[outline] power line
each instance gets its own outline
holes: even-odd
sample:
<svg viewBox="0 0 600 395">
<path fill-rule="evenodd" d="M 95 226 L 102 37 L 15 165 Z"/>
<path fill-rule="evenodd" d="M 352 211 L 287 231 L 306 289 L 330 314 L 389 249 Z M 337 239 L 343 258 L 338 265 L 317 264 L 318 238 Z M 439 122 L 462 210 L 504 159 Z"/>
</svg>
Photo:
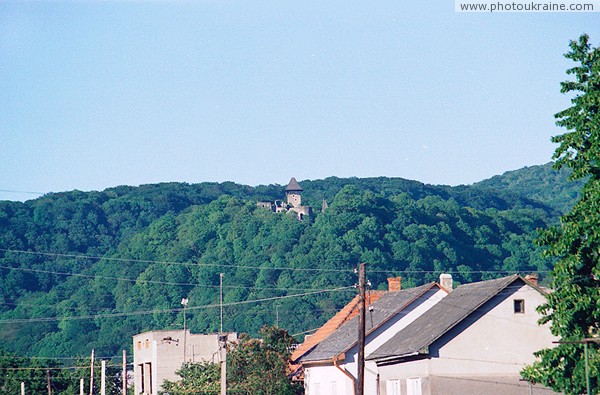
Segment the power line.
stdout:
<svg viewBox="0 0 600 395">
<path fill-rule="evenodd" d="M 70 366 L 58 366 L 52 367 L 48 366 L 32 367 L 16 367 L 14 368 L 4 367 L 0 370 L 7 371 L 17 371 L 40 370 L 60 370 L 83 369 L 89 369 L 90 365 Z M 110 364 L 107 363 L 106 366 L 109 367 L 121 367 L 122 363 L 116 364 L 118 363 Z M 125 364 L 132 367 L 133 363 Z M 94 358 L 99 360 L 101 358 Z"/>
<path fill-rule="evenodd" d="M 14 253 L 59 257 L 78 259 L 103 260 L 111 261 L 126 262 L 145 263 L 169 265 L 177 265 L 199 267 L 211 267 L 243 269 L 264 270 L 279 270 L 302 271 L 343 272 L 353 273 L 353 269 L 338 269 L 316 268 L 304 268 L 282 267 L 273 267 L 251 266 L 202 263 L 201 262 L 193 263 L 169 261 L 147 260 L 125 258 L 107 257 L 57 253 L 17 250 L 0 248 L 0 251 Z"/>
<path fill-rule="evenodd" d="M 91 275 L 79 273 L 65 272 L 60 272 L 48 270 L 34 269 L 18 267 L 13 267 L 0 265 L 0 269 L 13 270 L 56 275 L 78 277 L 94 279 L 101 279 L 119 281 L 123 281 L 135 283 L 142 283 L 166 285 L 181 286 L 201 286 L 205 288 L 218 288 L 220 286 L 197 283 L 184 283 L 153 280 L 147 280 L 136 278 L 127 278 L 96 275 Z M 242 286 L 234 285 L 227 285 L 223 288 L 234 289 L 246 289 L 269 290 L 297 290 L 299 291 L 314 290 L 309 288 L 271 287 Z"/>
<path fill-rule="evenodd" d="M 0 324 L 32 323 L 33 322 L 51 322 L 65 320 L 74 320 L 93 319 L 131 316 L 151 314 L 169 313 L 182 311 L 184 308 L 172 308 L 174 309 L 150 310 L 144 310 L 128 312 L 97 314 L 78 316 L 54 317 L 22 318 L 24 319 L 8 319 L 0 320 Z M 234 306 L 255 303 L 259 303 L 268 301 L 306 296 L 329 292 L 337 292 L 352 289 L 353 286 L 330 289 L 326 289 L 310 292 L 259 299 L 249 300 L 237 302 L 232 302 L 223 304 L 224 307 Z M 199 310 L 203 309 L 216 308 L 220 306 L 219 304 L 213 304 L 211 305 L 187 307 L 188 310 Z"/>
<path fill-rule="evenodd" d="M 353 273 L 355 269 L 304 268 L 284 267 L 249 266 L 239 265 L 231 265 L 197 262 L 199 263 L 153 260 L 147 260 L 128 258 L 106 257 L 88 255 L 30 251 L 0 248 L 0 251 L 14 253 L 36 255 L 77 259 L 100 260 L 141 263 L 169 265 L 177 265 L 197 267 L 210 267 L 261 270 L 270 270 L 309 271 L 343 273 Z M 445 272 L 451 274 L 462 274 L 457 270 L 441 271 L 443 270 L 410 270 L 394 269 L 380 270 L 372 269 L 368 273 L 387 273 L 394 274 L 398 273 L 413 274 L 433 274 Z M 510 274 L 515 272 L 512 270 L 473 270 L 468 272 L 470 274 Z M 548 273 L 553 270 L 535 270 L 535 272 L 542 273 Z"/>
</svg>

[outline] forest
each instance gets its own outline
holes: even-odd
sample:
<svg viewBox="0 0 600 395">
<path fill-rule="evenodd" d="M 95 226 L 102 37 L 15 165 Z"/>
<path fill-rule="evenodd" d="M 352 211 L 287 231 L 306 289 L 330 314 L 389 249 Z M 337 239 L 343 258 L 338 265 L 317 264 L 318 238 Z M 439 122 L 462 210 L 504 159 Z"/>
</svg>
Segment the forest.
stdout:
<svg viewBox="0 0 600 395">
<path fill-rule="evenodd" d="M 98 355 L 120 358 L 121 349 L 130 350 L 132 335 L 149 330 L 183 328 L 182 298 L 188 298 L 187 326 L 194 333 L 217 332 L 220 326 L 220 281 L 222 272 L 223 308 L 223 330 L 256 335 L 264 325 L 277 324 L 298 339 L 324 323 L 356 294 L 354 270 L 361 261 L 367 263 L 367 277 L 373 289 L 386 289 L 386 277 L 401 276 L 404 288 L 436 280 L 441 272 L 451 273 L 458 284 L 516 273 L 538 273 L 542 281 L 548 281 L 553 262 L 541 255 L 541 248 L 535 244 L 539 229 L 555 223 L 574 204 L 582 182 L 568 181 L 566 170 L 554 171 L 551 163 L 509 172 L 472 185 L 455 187 L 425 184 L 398 178 L 336 178 L 301 181 L 303 204 L 314 207 L 314 215 L 300 222 L 294 214 L 277 214 L 257 206 L 256 202 L 283 199 L 285 185 L 247 186 L 231 183 L 164 183 L 136 187 L 122 186 L 91 192 L 74 191 L 48 194 L 25 202 L 0 201 L 0 350 L 23 357 L 73 358 L 87 356 L 93 347 Z M 321 212 L 323 199 L 329 207 Z"/>
</svg>

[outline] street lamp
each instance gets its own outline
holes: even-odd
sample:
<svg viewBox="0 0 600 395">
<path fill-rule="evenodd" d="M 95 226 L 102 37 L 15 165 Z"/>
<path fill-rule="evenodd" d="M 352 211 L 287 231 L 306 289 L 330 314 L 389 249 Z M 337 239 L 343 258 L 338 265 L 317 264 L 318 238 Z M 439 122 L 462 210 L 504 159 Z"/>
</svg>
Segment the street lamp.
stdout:
<svg viewBox="0 0 600 395">
<path fill-rule="evenodd" d="M 186 339 L 187 335 L 186 324 L 186 308 L 188 303 L 188 299 L 186 298 L 182 298 L 181 303 L 183 306 L 183 313 L 184 323 L 183 327 L 184 331 L 184 340 L 183 344 L 184 352 L 184 363 L 188 362 L 187 361 L 186 348 L 187 348 Z"/>
</svg>

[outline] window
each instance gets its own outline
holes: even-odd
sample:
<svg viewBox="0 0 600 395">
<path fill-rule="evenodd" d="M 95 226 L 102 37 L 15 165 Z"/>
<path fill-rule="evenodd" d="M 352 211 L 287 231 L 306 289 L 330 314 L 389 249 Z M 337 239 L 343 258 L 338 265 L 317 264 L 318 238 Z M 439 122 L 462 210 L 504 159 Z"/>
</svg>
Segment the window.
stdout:
<svg viewBox="0 0 600 395">
<path fill-rule="evenodd" d="M 150 343 L 148 339 L 146 339 L 145 342 L 145 348 L 150 348 Z"/>
<path fill-rule="evenodd" d="M 330 382 L 330 392 L 328 392 L 332 395 L 335 395 L 337 392 L 337 382 L 333 381 L 334 382 Z"/>
<path fill-rule="evenodd" d="M 138 341 L 137 346 L 138 350 L 141 350 L 142 348 L 142 342 L 140 341 Z"/>
<path fill-rule="evenodd" d="M 422 393 L 421 378 L 412 378 L 406 380 L 407 388 L 407 395 L 422 395 Z"/>
<path fill-rule="evenodd" d="M 387 380 L 386 383 L 386 394 L 389 395 L 401 395 L 400 380 L 396 379 L 392 379 L 394 380 Z"/>
<path fill-rule="evenodd" d="M 524 300 L 520 299 L 516 299 L 515 301 L 514 299 L 514 313 L 517 314 L 524 314 L 525 312 L 525 304 Z"/>
</svg>

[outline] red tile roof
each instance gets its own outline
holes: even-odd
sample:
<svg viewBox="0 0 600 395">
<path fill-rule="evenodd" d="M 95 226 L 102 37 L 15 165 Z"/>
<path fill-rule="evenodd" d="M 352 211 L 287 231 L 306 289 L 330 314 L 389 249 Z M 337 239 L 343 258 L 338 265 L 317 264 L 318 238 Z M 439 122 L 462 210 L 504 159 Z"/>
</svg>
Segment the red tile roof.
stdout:
<svg viewBox="0 0 600 395">
<path fill-rule="evenodd" d="M 359 300 L 359 296 L 357 295 L 343 308 L 329 320 L 312 335 L 306 337 L 305 341 L 292 353 L 291 360 L 293 363 L 322 341 L 328 337 L 343 324 L 348 321 L 359 313 L 359 308 L 358 304 Z M 365 296 L 365 303 L 367 306 L 374 302 L 386 293 L 386 291 L 369 291 Z M 293 364 L 290 366 L 292 373 L 297 372 L 301 365 L 299 364 Z"/>
</svg>

